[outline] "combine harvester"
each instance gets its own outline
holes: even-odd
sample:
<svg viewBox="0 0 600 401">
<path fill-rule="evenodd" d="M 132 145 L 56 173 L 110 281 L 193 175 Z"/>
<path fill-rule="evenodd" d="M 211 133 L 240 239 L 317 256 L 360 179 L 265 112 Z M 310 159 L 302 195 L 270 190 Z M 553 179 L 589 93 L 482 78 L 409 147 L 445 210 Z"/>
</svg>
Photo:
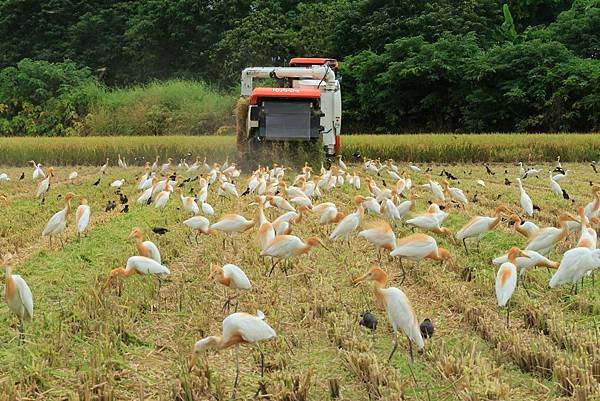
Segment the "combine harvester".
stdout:
<svg viewBox="0 0 600 401">
<path fill-rule="evenodd" d="M 336 75 L 338 64 L 335 59 L 319 58 L 292 58 L 289 67 L 251 67 L 243 70 L 241 78 L 241 98 L 237 107 L 237 145 L 244 158 L 252 158 L 262 151 L 263 155 L 280 156 L 273 145 L 278 144 L 285 152 L 301 148 L 308 149 L 313 155 L 317 154 L 322 161 L 323 155 L 322 148 L 326 157 L 332 157 L 339 153 L 340 147 L 341 119 L 341 98 L 340 83 Z M 276 80 L 277 87 L 253 87 L 254 78 L 270 78 Z"/>
</svg>

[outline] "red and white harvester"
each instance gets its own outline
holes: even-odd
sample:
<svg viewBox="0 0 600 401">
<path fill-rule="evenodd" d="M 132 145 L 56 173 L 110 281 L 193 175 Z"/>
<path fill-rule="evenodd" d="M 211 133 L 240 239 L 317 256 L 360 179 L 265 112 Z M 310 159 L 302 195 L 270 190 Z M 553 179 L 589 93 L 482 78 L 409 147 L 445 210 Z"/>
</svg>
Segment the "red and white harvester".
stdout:
<svg viewBox="0 0 600 401">
<path fill-rule="evenodd" d="M 316 145 L 320 138 L 327 158 L 338 154 L 340 146 L 341 120 L 341 98 L 340 83 L 336 75 L 338 64 L 335 59 L 321 58 L 294 58 L 290 60 L 289 67 L 252 67 L 244 69 L 241 76 L 241 101 L 238 105 L 237 141 L 239 151 L 250 152 L 262 143 L 273 142 L 300 141 L 309 142 Z M 271 78 L 277 81 L 277 87 L 253 87 L 253 78 Z"/>
</svg>

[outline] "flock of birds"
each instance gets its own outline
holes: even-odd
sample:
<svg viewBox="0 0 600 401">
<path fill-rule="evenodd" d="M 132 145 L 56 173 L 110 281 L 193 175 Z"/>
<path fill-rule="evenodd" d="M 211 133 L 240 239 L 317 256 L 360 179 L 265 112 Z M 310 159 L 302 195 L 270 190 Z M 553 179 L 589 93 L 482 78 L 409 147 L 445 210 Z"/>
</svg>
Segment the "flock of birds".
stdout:
<svg viewBox="0 0 600 401">
<path fill-rule="evenodd" d="M 574 213 L 565 212 L 558 216 L 558 227 L 540 227 L 531 221 L 521 219 L 534 217 L 537 209 L 523 186 L 523 180 L 540 175 L 542 170 L 526 169 L 520 162 L 517 181 L 520 203 L 518 211 L 506 204 L 499 203 L 491 215 L 474 216 L 455 233 L 443 225 L 452 209 L 468 212 L 470 202 L 477 202 L 476 195 L 469 200 L 463 190 L 449 185 L 456 177 L 448 171 L 442 171 L 443 181 L 437 182 L 430 176 L 431 168 L 424 170 L 410 162 L 403 171 L 394 161 L 360 160 L 361 166 L 348 167 L 340 157 L 328 168 L 322 167 L 317 175 L 308 164 L 295 174 L 282 165 L 260 166 L 250 174 L 241 194 L 237 191 L 241 173 L 235 163 L 208 164 L 198 158 L 192 165 L 183 160 L 176 166 L 171 159 L 160 165 L 158 156 L 153 164 L 147 163 L 137 183 L 136 205 L 164 210 L 175 195 L 181 205 L 180 210 L 190 216 L 182 223 L 190 229 L 190 241 L 204 235 L 223 234 L 223 248 L 229 243 L 235 252 L 234 234 L 254 230 L 261 257 L 270 259 L 270 275 L 278 265 L 287 273 L 293 260 L 321 246 L 329 250 L 327 242 L 316 236 L 301 238 L 291 233 L 310 215 L 316 215 L 330 241 L 345 241 L 350 245 L 355 236 L 366 240 L 376 248 L 378 261 L 386 254 L 398 260 L 404 276 L 403 261 L 412 260 L 418 264 L 425 259 L 442 263 L 452 258 L 450 250 L 438 246 L 435 236 L 447 236 L 463 246 L 468 255 L 467 240 L 474 241 L 477 247 L 485 235 L 505 220 L 515 227 L 515 232 L 527 238 L 527 246 L 523 249 L 512 247 L 492 262 L 498 267 L 495 283 L 497 302 L 500 307 L 508 306 L 519 281 L 526 290 L 524 276 L 527 270 L 537 266 L 556 270 L 549 281 L 549 287 L 570 283 L 576 292 L 578 283 L 600 266 L 600 250 L 596 250 L 597 234 L 591 225 L 600 219 L 600 186 L 591 185 L 592 199 Z M 237 311 L 241 294 L 253 286 L 241 267 L 231 264 L 211 265 L 211 278 L 231 289 L 232 293 L 223 306 L 223 312 L 229 309 L 235 299 L 235 311 L 224 319 L 222 335 L 202 338 L 194 344 L 189 369 L 193 369 L 199 356 L 208 349 L 236 348 L 236 388 L 239 376 L 239 346 L 245 343 L 256 344 L 277 336 L 261 311 L 251 314 Z M 386 313 L 393 330 L 394 345 L 388 359 L 392 358 L 398 346 L 398 331 L 406 336 L 411 359 L 413 343 L 420 351 L 424 346 L 424 339 L 433 336 L 434 328 L 429 318 L 420 323 L 411 302 L 402 290 L 388 285 L 388 274 L 380 267 L 374 267 L 353 281 L 356 285 L 371 281 L 377 303 Z M 114 280 L 138 274 L 158 277 L 160 292 L 160 277 L 171 273 L 163 264 L 160 251 L 153 242 L 145 240 L 141 228 L 134 228 L 129 237 L 135 242 L 138 254 L 128 258 L 124 266 L 110 272 L 102 289 L 108 289 Z M 20 337 L 24 335 L 23 322 L 33 319 L 33 299 L 31 290 L 21 276 L 12 273 L 10 254 L 2 259 L 6 270 L 4 295 L 10 310 L 18 316 Z M 86 198 L 67 191 L 63 198 L 64 208 L 52 216 L 41 234 L 49 239 L 51 248 L 53 237 L 62 238 L 71 215 L 71 201 L 80 201 L 74 217 L 78 240 L 86 233 L 92 214 Z M 216 209 L 207 201 L 211 190 L 220 198 L 245 199 L 258 210 L 255 219 L 225 211 L 218 220 L 214 218 Z M 42 164 L 31 161 L 33 166 L 32 179 L 39 182 L 36 196 L 42 203 L 50 190 L 54 169 L 43 170 Z M 569 196 L 559 185 L 569 178 L 569 170 L 564 170 L 558 158 L 554 169 L 549 172 L 549 188 L 556 196 L 565 199 Z M 335 203 L 325 198 L 339 189 L 363 193 L 354 197 L 354 211 L 345 215 Z M 572 232 L 578 237 L 575 246 L 564 253 L 560 262 L 548 259 L 549 253 Z M 421 231 L 397 239 L 394 229 L 400 223 Z M 121 191 L 126 180 L 118 179 L 109 184 L 128 208 L 128 199 Z M 360 324 L 371 329 L 377 328 L 377 318 L 367 311 L 361 317 Z M 421 197 L 429 198 L 426 212 L 414 213 L 415 205 Z M 366 228 L 360 229 L 366 213 L 377 219 Z M 100 177 L 93 185 L 98 185 L 109 167 L 110 159 L 99 169 Z M 413 175 L 425 176 L 426 184 L 413 186 Z M 71 183 L 78 181 L 78 173 L 74 171 L 68 176 Z M 184 194 L 185 183 L 195 183 L 189 194 Z M 123 170 L 129 168 L 119 154 L 118 165 Z M 485 164 L 487 175 L 496 175 L 489 164 Z M 264 373 L 264 355 L 258 346 L 261 357 L 261 373 Z M 0 181 L 10 181 L 8 174 L 0 174 Z M 482 188 L 487 184 L 481 179 L 474 180 Z M 159 233 L 169 229 L 157 227 L 153 230 Z"/>
</svg>

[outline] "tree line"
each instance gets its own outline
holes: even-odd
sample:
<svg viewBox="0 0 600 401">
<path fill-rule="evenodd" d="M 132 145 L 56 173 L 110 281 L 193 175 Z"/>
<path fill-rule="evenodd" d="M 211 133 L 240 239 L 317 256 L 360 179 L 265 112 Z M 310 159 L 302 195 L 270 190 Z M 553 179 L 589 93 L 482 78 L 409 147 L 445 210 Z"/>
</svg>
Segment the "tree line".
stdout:
<svg viewBox="0 0 600 401">
<path fill-rule="evenodd" d="M 42 67 L 23 66 L 31 70 L 42 70 L 68 59 L 65 74 L 74 74 L 80 83 L 83 74 L 110 88 L 173 78 L 204 81 L 230 92 L 239 85 L 239 73 L 244 67 L 255 65 L 283 65 L 294 56 L 326 56 L 340 59 L 346 128 L 371 132 L 465 131 L 472 132 L 517 131 L 521 132 L 592 131 L 600 129 L 600 0 L 326 0 L 147 0 L 142 2 L 126 0 L 0 0 L 0 113 L 15 115 L 35 100 L 35 81 L 44 82 L 43 75 L 26 78 L 25 90 L 16 84 L 23 59 L 49 61 Z M 62 111 L 78 118 L 88 101 L 78 97 L 74 106 Z M 33 99 L 28 98 L 15 109 L 15 99 L 32 89 Z M 58 85 L 57 97 L 69 97 L 64 85 Z"/>
</svg>

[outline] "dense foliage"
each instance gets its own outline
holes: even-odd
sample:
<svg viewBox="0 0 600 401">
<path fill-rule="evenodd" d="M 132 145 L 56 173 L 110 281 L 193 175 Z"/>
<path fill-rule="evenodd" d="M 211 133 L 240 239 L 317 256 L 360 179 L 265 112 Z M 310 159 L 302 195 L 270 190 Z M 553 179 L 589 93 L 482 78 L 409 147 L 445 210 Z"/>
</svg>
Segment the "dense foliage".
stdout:
<svg viewBox="0 0 600 401">
<path fill-rule="evenodd" d="M 600 0 L 435 0 L 418 2 L 406 0 L 151 0 L 136 2 L 125 0 L 55 0 L 44 2 L 29 0 L 0 0 L 0 68 L 15 67 L 24 58 L 61 63 L 68 58 L 84 69 L 87 80 L 92 74 L 108 87 L 145 83 L 156 79 L 181 78 L 207 81 L 228 91 L 238 85 L 240 69 L 250 65 L 284 65 L 289 58 L 300 55 L 328 55 L 342 60 L 345 121 L 346 127 L 385 131 L 590 131 L 600 129 Z M 8 122 L 3 111 L 2 132 L 14 133 L 22 123 Z M 14 69 L 3 74 L 2 105 L 13 83 L 4 76 L 14 74 Z M 23 113 L 22 106 L 10 105 L 10 120 Z M 65 128 L 65 116 L 81 106 L 75 105 L 57 118 Z M 22 105 L 44 106 L 24 99 Z M 70 81 L 67 87 L 80 85 Z M 59 129 L 54 134 L 69 133 Z M 38 68 L 51 68 L 45 63 Z"/>
</svg>

